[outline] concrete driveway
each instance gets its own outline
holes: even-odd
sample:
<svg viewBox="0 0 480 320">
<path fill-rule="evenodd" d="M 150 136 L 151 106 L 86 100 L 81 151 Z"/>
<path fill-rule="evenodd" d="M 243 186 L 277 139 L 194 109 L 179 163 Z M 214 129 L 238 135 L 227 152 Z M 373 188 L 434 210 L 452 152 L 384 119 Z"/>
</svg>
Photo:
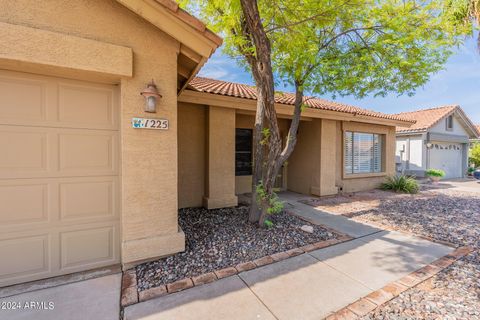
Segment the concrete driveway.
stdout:
<svg viewBox="0 0 480 320">
<path fill-rule="evenodd" d="M 120 313 L 120 301 L 121 273 L 115 274 L 53 287 L 10 296 L 0 299 L 0 319 L 11 320 L 25 320 L 29 319 L 42 320 L 83 320 L 87 319 L 118 320 Z M 15 306 L 17 310 L 12 310 Z"/>
<path fill-rule="evenodd" d="M 440 186 L 457 191 L 462 191 L 469 192 L 480 193 L 480 180 L 472 179 L 451 179 L 453 180 L 449 180 L 441 181 L 439 184 Z"/>
<path fill-rule="evenodd" d="M 320 319 L 393 281 L 398 279 L 451 252 L 452 248 L 400 233 L 384 231 L 376 232 L 351 241 L 298 256 L 208 284 L 127 307 L 124 314 L 126 320 L 140 319 L 145 320 L 175 320 L 274 319 L 288 320 L 295 319 Z"/>
</svg>

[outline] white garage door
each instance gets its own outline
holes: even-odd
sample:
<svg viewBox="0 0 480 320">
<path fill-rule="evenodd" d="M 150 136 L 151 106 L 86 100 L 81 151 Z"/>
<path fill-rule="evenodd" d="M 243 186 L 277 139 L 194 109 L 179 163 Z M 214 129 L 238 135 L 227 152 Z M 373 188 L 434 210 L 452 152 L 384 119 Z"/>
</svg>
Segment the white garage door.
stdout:
<svg viewBox="0 0 480 320">
<path fill-rule="evenodd" d="M 83 82 L 4 71 L 0 70 L 0 275 L 0 286 L 54 276 L 119 263 L 119 209 L 118 108 L 116 87 Z"/>
<path fill-rule="evenodd" d="M 446 174 L 446 178 L 459 178 L 463 176 L 462 145 L 457 143 L 441 142 L 432 142 L 433 146 L 430 150 L 430 168 L 439 169 L 444 170 Z"/>
</svg>

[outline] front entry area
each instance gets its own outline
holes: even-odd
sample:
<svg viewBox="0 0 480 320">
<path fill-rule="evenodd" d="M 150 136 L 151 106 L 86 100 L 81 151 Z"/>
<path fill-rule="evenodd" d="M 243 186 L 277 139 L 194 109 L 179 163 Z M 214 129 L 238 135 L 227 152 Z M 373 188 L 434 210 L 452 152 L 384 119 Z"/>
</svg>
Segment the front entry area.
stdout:
<svg viewBox="0 0 480 320">
<path fill-rule="evenodd" d="M 116 86 L 20 73 L 0 70 L 0 258 L 0 287 L 13 284 L 120 263 L 119 240 L 120 236 L 119 115 Z"/>
</svg>

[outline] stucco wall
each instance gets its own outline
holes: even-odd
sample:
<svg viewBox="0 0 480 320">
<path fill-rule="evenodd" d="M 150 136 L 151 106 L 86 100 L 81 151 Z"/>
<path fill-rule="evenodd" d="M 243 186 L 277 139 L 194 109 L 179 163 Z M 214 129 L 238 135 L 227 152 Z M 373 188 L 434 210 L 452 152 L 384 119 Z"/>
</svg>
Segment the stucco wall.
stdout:
<svg viewBox="0 0 480 320">
<path fill-rule="evenodd" d="M 429 132 L 441 133 L 458 135 L 465 136 L 469 136 L 468 132 L 467 132 L 458 119 L 454 116 L 453 119 L 453 130 L 446 130 L 446 118 L 441 119 L 436 125 L 429 129 Z"/>
<path fill-rule="evenodd" d="M 201 207 L 203 204 L 203 198 L 205 194 L 206 150 L 206 118 L 207 106 L 184 103 L 179 103 L 178 108 L 178 194 L 179 208 L 194 207 Z"/>
<path fill-rule="evenodd" d="M 122 259 L 124 263 L 160 256 L 183 250 L 184 246 L 183 234 L 178 232 L 177 215 L 177 71 L 177 52 L 180 46 L 176 41 L 114 1 L 90 1 L 86 0 L 70 1 L 45 1 L 19 0 L 0 2 L 0 21 L 59 33 L 131 48 L 133 52 L 133 77 L 118 78 L 114 80 L 104 78 L 97 73 L 80 73 L 73 69 L 35 65 L 30 71 L 76 78 L 81 76 L 83 80 L 98 81 L 107 81 L 120 84 L 121 124 L 122 190 Z M 156 115 L 143 113 L 144 99 L 138 94 L 153 77 L 163 97 L 159 101 Z M 169 120 L 170 126 L 169 131 L 151 130 L 136 130 L 131 128 L 131 117 L 161 117 Z M 61 48 L 57 45 L 52 51 L 52 57 L 64 51 L 68 52 L 68 47 Z M 87 66 L 92 56 L 88 55 L 82 58 Z M 42 39 L 31 39 L 39 44 Z M 81 62 L 82 57 L 77 57 L 77 63 Z"/>
<path fill-rule="evenodd" d="M 235 206 L 239 203 L 235 193 L 235 117 L 236 119 L 235 109 L 209 106 L 207 113 L 207 169 L 206 188 L 204 200 L 204 206 L 209 209 Z"/>
<path fill-rule="evenodd" d="M 300 123 L 297 139 L 297 143 L 293 152 L 288 161 L 288 190 L 304 194 L 311 194 L 312 187 L 319 188 L 320 180 L 320 129 L 321 119 L 316 119 L 312 121 L 305 121 Z"/>
</svg>

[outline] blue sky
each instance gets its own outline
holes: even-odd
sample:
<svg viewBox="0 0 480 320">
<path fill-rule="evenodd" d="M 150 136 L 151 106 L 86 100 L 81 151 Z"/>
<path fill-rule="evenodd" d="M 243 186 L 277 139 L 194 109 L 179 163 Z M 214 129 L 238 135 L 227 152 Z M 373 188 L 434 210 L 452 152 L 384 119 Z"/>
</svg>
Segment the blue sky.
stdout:
<svg viewBox="0 0 480 320">
<path fill-rule="evenodd" d="M 447 104 L 459 104 L 474 123 L 480 124 L 480 54 L 476 47 L 476 39 L 468 38 L 464 45 L 457 49 L 445 66 L 445 70 L 431 76 L 430 80 L 423 88 L 418 88 L 414 97 L 390 95 L 384 98 L 377 98 L 369 97 L 359 100 L 352 97 L 340 97 L 335 100 L 361 107 L 387 113 L 395 113 L 439 106 Z M 250 75 L 237 65 L 235 61 L 218 50 L 201 70 L 199 75 L 222 80 L 250 84 L 254 84 Z M 276 88 L 283 91 L 293 91 L 292 88 Z M 322 98 L 331 99 L 329 95 Z"/>
</svg>

